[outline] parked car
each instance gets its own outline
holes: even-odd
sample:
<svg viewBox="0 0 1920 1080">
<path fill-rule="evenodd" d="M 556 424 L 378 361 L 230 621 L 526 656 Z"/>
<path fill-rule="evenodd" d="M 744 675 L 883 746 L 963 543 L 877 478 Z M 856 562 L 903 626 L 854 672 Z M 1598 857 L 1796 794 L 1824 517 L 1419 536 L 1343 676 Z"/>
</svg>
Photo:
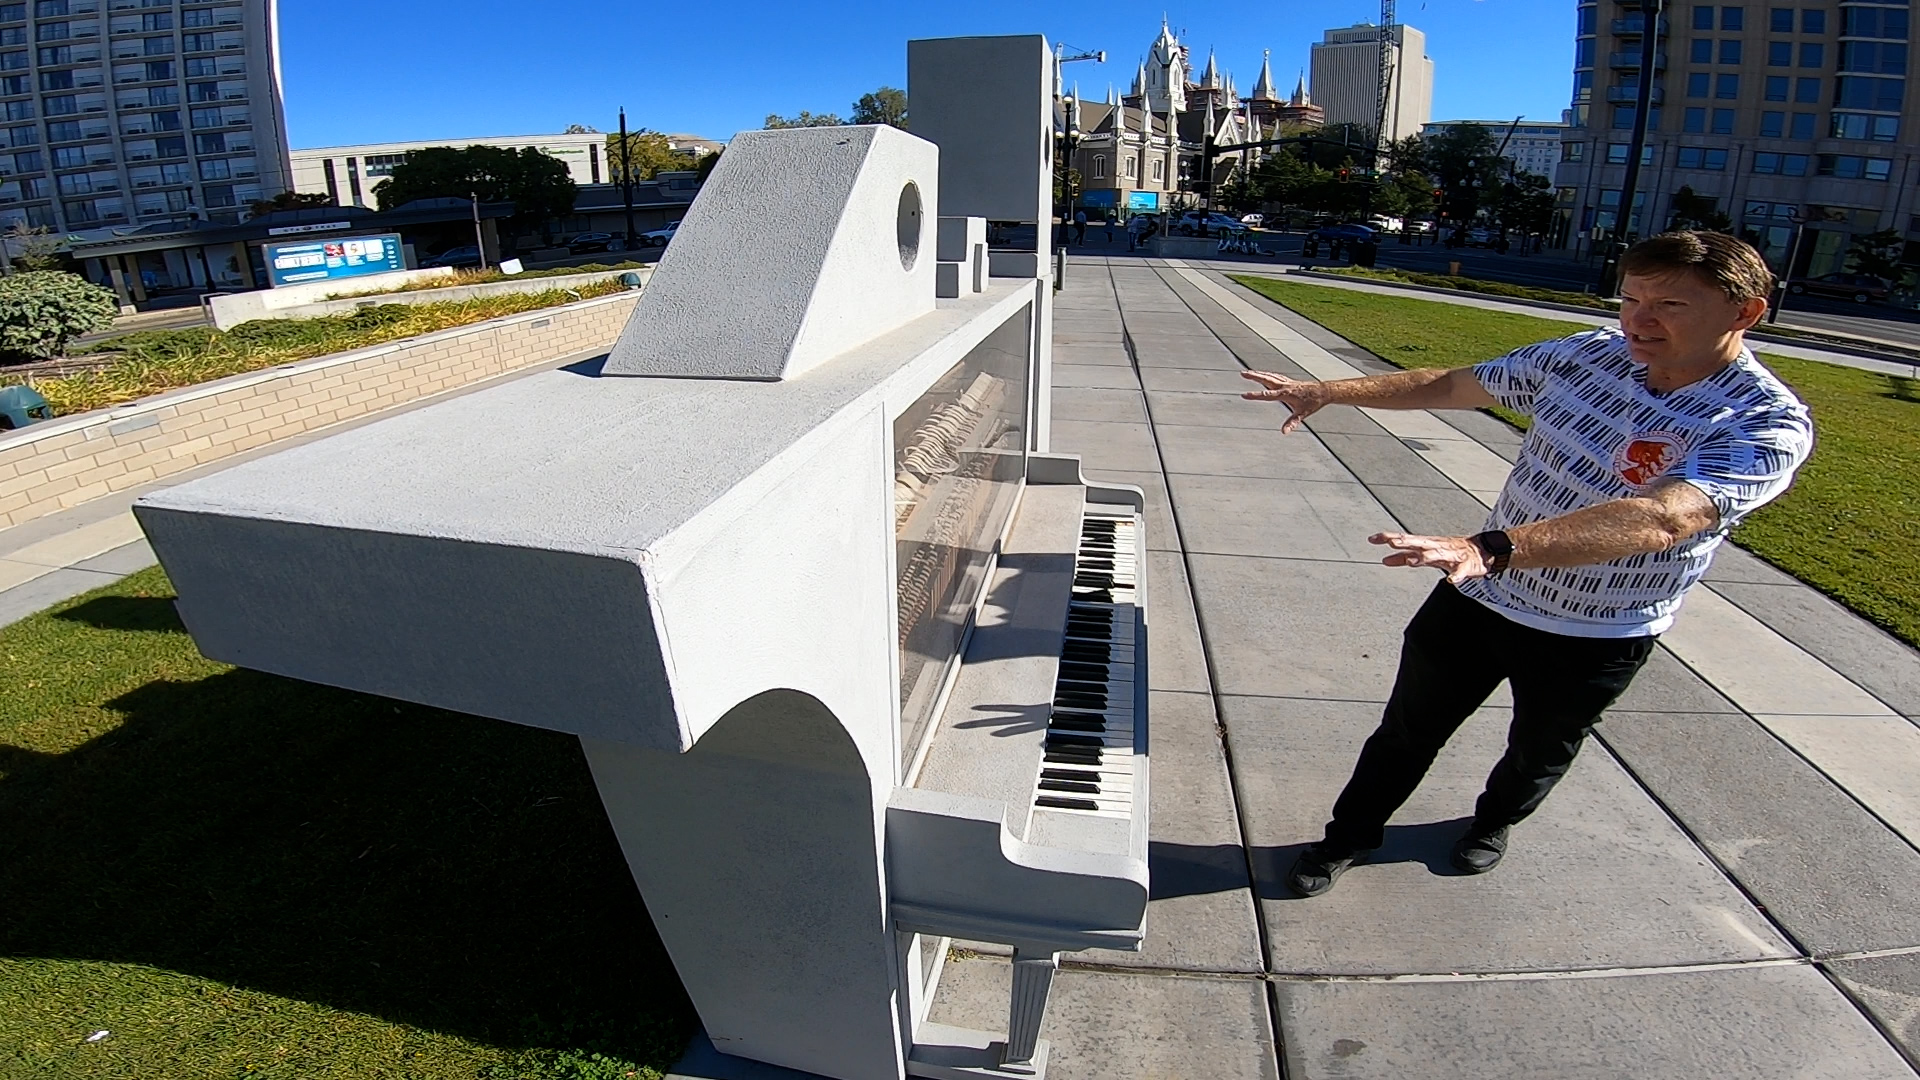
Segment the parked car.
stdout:
<svg viewBox="0 0 1920 1080">
<path fill-rule="evenodd" d="M 1340 241 L 1344 243 L 1369 242 L 1377 242 L 1378 235 L 1374 229 L 1362 224 L 1351 223 L 1322 226 L 1309 233 L 1309 239 L 1320 242 Z"/>
<path fill-rule="evenodd" d="M 479 247 L 473 245 L 465 245 L 449 249 L 420 263 L 421 268 L 454 267 L 479 267 L 482 263 Z"/>
<path fill-rule="evenodd" d="M 1368 226 L 1380 232 L 1395 234 L 1402 232 L 1405 228 L 1405 223 L 1402 218 L 1383 215 L 1377 215 L 1370 218 L 1367 222 Z"/>
<path fill-rule="evenodd" d="M 1423 220 L 1418 219 L 1405 222 L 1405 230 L 1414 234 L 1429 234 L 1435 232 L 1435 223 L 1431 220 Z"/>
<path fill-rule="evenodd" d="M 1265 223 L 1265 218 L 1263 214 L 1259 213 L 1249 213 L 1244 215 L 1239 219 L 1241 223 L 1253 228 L 1261 228 Z"/>
<path fill-rule="evenodd" d="M 1245 231 L 1248 227 L 1225 213 L 1190 211 L 1183 214 L 1173 227 L 1173 232 L 1179 235 L 1198 235 L 1201 231 L 1203 219 L 1208 234 L 1233 233 Z"/>
<path fill-rule="evenodd" d="M 681 222 L 675 221 L 661 229 L 640 234 L 636 239 L 641 246 L 657 246 L 664 247 L 672 240 Z"/>
<path fill-rule="evenodd" d="M 571 253 L 578 254 L 610 251 L 617 238 L 609 232 L 585 232 L 574 236 L 566 245 Z"/>
<path fill-rule="evenodd" d="M 1795 294 L 1809 294 L 1850 298 L 1857 303 L 1867 303 L 1871 301 L 1886 301 L 1891 288 L 1879 278 L 1859 273 L 1836 272 L 1809 279 L 1792 281 L 1788 290 Z"/>
</svg>

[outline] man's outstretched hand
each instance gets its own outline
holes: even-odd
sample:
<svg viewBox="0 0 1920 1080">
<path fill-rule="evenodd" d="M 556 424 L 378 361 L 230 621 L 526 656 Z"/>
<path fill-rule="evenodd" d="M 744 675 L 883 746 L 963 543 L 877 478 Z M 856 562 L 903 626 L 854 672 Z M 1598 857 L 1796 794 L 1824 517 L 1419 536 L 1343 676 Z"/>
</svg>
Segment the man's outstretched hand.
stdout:
<svg viewBox="0 0 1920 1080">
<path fill-rule="evenodd" d="M 1260 384 L 1264 389 L 1243 393 L 1243 399 L 1259 401 L 1277 401 L 1287 406 L 1292 413 L 1280 429 L 1283 434 L 1293 432 L 1306 417 L 1317 411 L 1330 401 L 1324 383 L 1299 381 L 1272 372 L 1244 371 L 1242 377 Z"/>
<path fill-rule="evenodd" d="M 1384 564 L 1390 566 L 1433 567 L 1442 571 L 1450 584 L 1456 585 L 1467 580 L 1487 576 L 1488 570 L 1485 553 L 1472 540 L 1465 538 L 1410 535 L 1383 531 L 1369 537 L 1370 543 L 1392 547 L 1394 552 L 1383 559 Z"/>
</svg>

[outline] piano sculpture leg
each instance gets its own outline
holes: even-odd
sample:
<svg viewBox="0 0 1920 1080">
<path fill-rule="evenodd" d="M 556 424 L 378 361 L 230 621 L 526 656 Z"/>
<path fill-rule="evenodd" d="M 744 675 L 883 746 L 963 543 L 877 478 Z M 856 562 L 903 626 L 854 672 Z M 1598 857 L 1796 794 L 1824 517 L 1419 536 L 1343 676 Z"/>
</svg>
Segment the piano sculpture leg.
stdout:
<svg viewBox="0 0 1920 1080">
<path fill-rule="evenodd" d="M 1046 455 L 1051 336 L 1049 264 L 1034 251 L 983 251 L 984 219 L 1041 224 L 1049 216 L 1053 58 L 1041 37 L 915 41 L 908 50 L 915 133 L 875 126 L 740 133 L 702 189 L 603 367 L 540 371 L 289 449 L 143 497 L 134 510 L 178 592 L 180 617 L 205 655 L 252 669 L 577 735 L 638 889 L 706 1029 L 720 1050 L 841 1080 L 1044 1075 L 1049 1049 L 1039 1036 L 1061 951 L 1139 948 L 1145 924 L 1148 783 L 1142 504 L 1139 490 L 1085 483 L 1076 459 Z M 941 964 L 918 958 L 953 937 L 1014 947 L 1006 1035 L 929 1022 Z M 936 260 L 934 218 L 949 216 L 949 251 Z M 962 264 L 942 275 L 954 297 L 935 298 L 937 261 Z"/>
</svg>

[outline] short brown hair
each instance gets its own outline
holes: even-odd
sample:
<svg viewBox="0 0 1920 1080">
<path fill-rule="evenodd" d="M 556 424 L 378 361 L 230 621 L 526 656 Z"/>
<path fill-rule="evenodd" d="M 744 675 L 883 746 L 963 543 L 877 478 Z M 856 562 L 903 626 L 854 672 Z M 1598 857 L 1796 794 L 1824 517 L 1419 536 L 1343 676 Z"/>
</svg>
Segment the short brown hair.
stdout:
<svg viewBox="0 0 1920 1080">
<path fill-rule="evenodd" d="M 1680 230 L 1660 234 L 1636 243 L 1623 256 L 1620 263 L 1621 275 L 1657 277 L 1679 272 L 1691 271 L 1721 290 L 1735 303 L 1768 298 L 1774 285 L 1774 275 L 1756 250 L 1746 242 L 1728 234 L 1701 230 Z"/>
</svg>

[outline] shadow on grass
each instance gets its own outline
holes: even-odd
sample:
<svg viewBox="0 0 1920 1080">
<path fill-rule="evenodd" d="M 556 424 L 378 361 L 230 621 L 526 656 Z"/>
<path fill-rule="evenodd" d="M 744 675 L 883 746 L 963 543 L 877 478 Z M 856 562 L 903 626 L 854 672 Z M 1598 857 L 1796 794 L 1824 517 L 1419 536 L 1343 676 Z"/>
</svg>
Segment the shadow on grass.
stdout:
<svg viewBox="0 0 1920 1080">
<path fill-rule="evenodd" d="M 510 1048 L 573 1047 L 659 1063 L 672 1060 L 692 1030 L 691 1012 L 610 830 L 576 741 L 568 736 L 234 670 L 191 682 L 153 681 L 110 702 L 125 723 L 71 752 L 54 756 L 11 749 L 0 763 L 0 955 L 136 962 Z M 179 630 L 166 598 L 100 597 L 59 616 L 115 630 Z"/>
<path fill-rule="evenodd" d="M 1890 388 L 1882 396 L 1900 401 L 1920 403 L 1920 378 L 1884 373 L 1883 376 Z"/>
</svg>

